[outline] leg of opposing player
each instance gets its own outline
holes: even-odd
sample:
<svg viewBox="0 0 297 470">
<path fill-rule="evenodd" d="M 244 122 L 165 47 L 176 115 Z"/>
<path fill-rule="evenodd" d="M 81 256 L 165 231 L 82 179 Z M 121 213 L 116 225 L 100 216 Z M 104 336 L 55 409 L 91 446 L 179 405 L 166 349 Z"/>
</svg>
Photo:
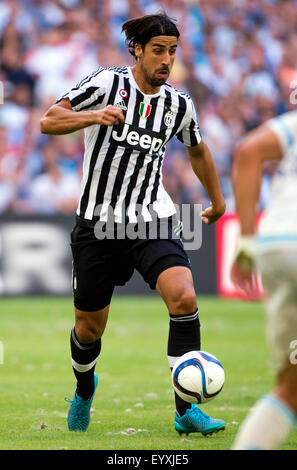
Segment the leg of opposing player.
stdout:
<svg viewBox="0 0 297 470">
<path fill-rule="evenodd" d="M 283 444 L 296 424 L 297 408 L 297 382 L 296 365 L 293 366 L 288 364 L 279 376 L 277 380 L 278 383 L 276 388 L 266 395 L 260 398 L 247 415 L 240 428 L 232 448 L 234 450 L 276 450 Z"/>
<path fill-rule="evenodd" d="M 296 288 L 297 270 L 297 256 L 295 252 L 267 253 L 260 256 L 259 263 L 266 292 L 267 334 L 277 371 L 276 386 L 271 392 L 260 398 L 247 415 L 240 428 L 232 448 L 236 450 L 272 450 L 277 449 L 284 443 L 290 432 L 296 424 L 297 410 L 297 375 L 296 352 L 290 348 L 296 344 L 297 320 L 296 310 L 297 304 Z"/>
<path fill-rule="evenodd" d="M 165 270 L 159 275 L 156 286 L 157 290 L 165 302 L 169 311 L 170 321 L 168 343 L 168 360 L 171 371 L 180 356 L 190 351 L 201 349 L 200 340 L 200 325 L 196 298 L 196 294 L 194 289 L 191 271 L 189 268 L 182 266 L 176 266 Z M 176 406 L 175 421 L 175 429 L 180 433 L 200 432 L 204 435 L 213 433 L 225 428 L 225 422 L 220 419 L 214 419 L 203 413 L 197 405 L 186 402 L 175 393 L 175 402 Z"/>
</svg>

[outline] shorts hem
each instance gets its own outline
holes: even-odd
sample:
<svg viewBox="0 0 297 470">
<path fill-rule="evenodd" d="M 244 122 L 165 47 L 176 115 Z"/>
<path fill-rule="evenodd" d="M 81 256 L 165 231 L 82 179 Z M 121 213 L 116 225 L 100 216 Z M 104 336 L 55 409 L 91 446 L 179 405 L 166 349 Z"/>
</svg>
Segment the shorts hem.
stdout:
<svg viewBox="0 0 297 470">
<path fill-rule="evenodd" d="M 152 276 L 153 278 L 152 280 L 148 280 L 148 278 L 146 281 L 149 285 L 151 289 L 151 290 L 155 290 L 158 278 L 161 273 L 168 269 L 172 267 L 181 266 L 186 267 L 191 270 L 189 263 L 185 262 L 187 261 L 179 261 L 181 262 L 177 261 L 173 263 L 168 263 L 161 266 L 160 267 Z"/>
<path fill-rule="evenodd" d="M 111 299 L 100 303 L 95 303 L 91 305 L 89 304 L 84 304 L 83 301 L 75 300 L 74 301 L 74 305 L 78 310 L 90 312 L 97 311 L 102 309 L 109 305 L 111 301 Z"/>
</svg>

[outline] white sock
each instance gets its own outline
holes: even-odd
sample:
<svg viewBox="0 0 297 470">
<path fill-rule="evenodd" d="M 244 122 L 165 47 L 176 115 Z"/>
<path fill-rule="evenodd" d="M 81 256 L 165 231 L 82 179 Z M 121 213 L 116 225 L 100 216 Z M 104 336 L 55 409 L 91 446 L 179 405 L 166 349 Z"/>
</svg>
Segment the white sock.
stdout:
<svg viewBox="0 0 297 470">
<path fill-rule="evenodd" d="M 231 450 L 271 450 L 278 449 L 285 440 L 296 422 L 296 416 L 293 410 L 286 404 L 272 393 L 261 398 L 250 411 L 240 428 Z"/>
</svg>

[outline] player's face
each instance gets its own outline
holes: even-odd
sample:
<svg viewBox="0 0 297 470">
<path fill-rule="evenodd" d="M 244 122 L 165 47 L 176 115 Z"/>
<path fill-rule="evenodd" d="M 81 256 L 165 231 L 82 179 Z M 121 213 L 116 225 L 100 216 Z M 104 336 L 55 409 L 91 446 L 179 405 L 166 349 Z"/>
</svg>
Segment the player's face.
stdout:
<svg viewBox="0 0 297 470">
<path fill-rule="evenodd" d="M 138 65 L 146 82 L 153 87 L 159 87 L 167 81 L 174 62 L 175 54 L 177 46 L 177 38 L 173 36 L 157 36 L 150 39 L 143 49 L 140 45 L 136 45 L 135 52 L 137 56 Z"/>
</svg>

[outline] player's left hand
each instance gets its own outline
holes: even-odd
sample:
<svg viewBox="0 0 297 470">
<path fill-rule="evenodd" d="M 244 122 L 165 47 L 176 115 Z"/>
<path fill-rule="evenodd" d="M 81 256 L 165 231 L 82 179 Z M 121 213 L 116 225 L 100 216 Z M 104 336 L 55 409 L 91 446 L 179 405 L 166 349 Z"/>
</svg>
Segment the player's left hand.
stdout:
<svg viewBox="0 0 297 470">
<path fill-rule="evenodd" d="M 240 239 L 238 248 L 235 255 L 233 263 L 231 269 L 231 278 L 232 282 L 252 300 L 260 300 L 261 296 L 258 285 L 257 278 L 257 274 L 254 257 L 255 255 L 255 250 L 253 237 L 244 237 Z"/>
<path fill-rule="evenodd" d="M 243 293 L 247 295 L 250 300 L 260 300 L 261 298 L 258 287 L 257 282 L 257 273 L 254 271 L 249 272 L 244 270 L 242 267 L 242 265 L 235 261 L 232 265 L 231 270 L 231 280 Z"/>
<path fill-rule="evenodd" d="M 215 206 L 211 203 L 210 202 L 210 206 L 201 212 L 200 215 L 203 222 L 208 225 L 213 223 L 217 221 L 225 212 L 226 207 L 225 203 L 220 206 Z"/>
</svg>

